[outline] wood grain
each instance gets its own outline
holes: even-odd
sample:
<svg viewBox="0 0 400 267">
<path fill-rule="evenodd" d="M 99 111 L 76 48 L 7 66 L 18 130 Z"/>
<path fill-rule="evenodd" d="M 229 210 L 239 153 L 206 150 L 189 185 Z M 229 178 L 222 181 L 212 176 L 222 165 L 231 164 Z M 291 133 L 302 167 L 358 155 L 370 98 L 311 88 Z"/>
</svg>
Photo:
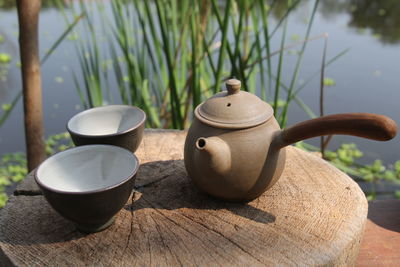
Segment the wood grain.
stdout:
<svg viewBox="0 0 400 267">
<path fill-rule="evenodd" d="M 11 263 L 18 266 L 170 266 L 180 265 L 191 266 L 244 266 L 286 265 L 297 266 L 324 265 L 354 265 L 367 214 L 367 202 L 360 188 L 347 176 L 318 157 L 291 147 L 287 148 L 288 160 L 283 175 L 276 185 L 256 200 L 245 204 L 229 203 L 216 200 L 196 190 L 187 177 L 182 158 L 185 131 L 146 131 L 143 142 L 137 153 L 142 164 L 137 179 L 136 189 L 127 205 L 118 213 L 115 224 L 103 232 L 87 235 L 77 232 L 73 225 L 52 210 L 41 195 L 20 195 L 11 197 L 10 201 L 0 214 L 0 263 Z M 19 190 L 28 190 L 29 176 Z"/>
</svg>

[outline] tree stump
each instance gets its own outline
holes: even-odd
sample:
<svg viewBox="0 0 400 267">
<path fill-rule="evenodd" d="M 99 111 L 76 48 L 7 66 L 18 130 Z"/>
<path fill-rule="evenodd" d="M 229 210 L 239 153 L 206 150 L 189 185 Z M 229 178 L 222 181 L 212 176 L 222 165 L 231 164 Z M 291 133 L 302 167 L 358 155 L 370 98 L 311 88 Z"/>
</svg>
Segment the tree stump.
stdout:
<svg viewBox="0 0 400 267">
<path fill-rule="evenodd" d="M 63 218 L 50 208 L 33 181 L 32 173 L 18 188 L 0 215 L 0 265 L 35 266 L 140 266 L 195 265 L 208 266 L 225 265 L 232 266 L 289 265 L 351 265 L 355 262 L 367 214 L 367 202 L 362 191 L 348 176 L 316 156 L 292 147 L 287 147 L 287 162 L 281 178 L 276 185 L 254 201 L 242 204 L 219 201 L 200 192 L 192 185 L 185 171 L 183 160 L 183 147 L 186 131 L 146 130 L 143 142 L 136 154 L 141 162 L 134 191 L 130 200 L 118 214 L 114 225 L 102 232 L 91 234 L 83 234 L 76 230 L 73 224 Z"/>
<path fill-rule="evenodd" d="M 399 266 L 400 260 L 400 200 L 396 199 L 389 199 L 387 200 L 376 200 L 369 203 L 368 219 L 366 223 L 365 232 L 361 243 L 359 255 L 355 266 L 363 267 L 374 266 Z"/>
</svg>

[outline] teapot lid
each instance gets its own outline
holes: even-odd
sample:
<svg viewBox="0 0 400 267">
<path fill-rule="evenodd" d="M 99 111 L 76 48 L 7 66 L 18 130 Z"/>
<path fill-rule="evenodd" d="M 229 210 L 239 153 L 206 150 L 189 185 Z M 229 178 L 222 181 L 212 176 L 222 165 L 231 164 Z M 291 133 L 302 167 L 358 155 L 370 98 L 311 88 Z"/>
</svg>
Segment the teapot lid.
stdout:
<svg viewBox="0 0 400 267">
<path fill-rule="evenodd" d="M 235 79 L 231 79 L 226 82 L 227 90 L 216 94 L 198 106 L 194 112 L 196 118 L 206 124 L 220 128 L 239 129 L 252 127 L 263 123 L 270 119 L 273 114 L 273 109 L 269 104 L 261 100 L 260 98 L 253 94 L 240 90 L 241 82 Z"/>
</svg>

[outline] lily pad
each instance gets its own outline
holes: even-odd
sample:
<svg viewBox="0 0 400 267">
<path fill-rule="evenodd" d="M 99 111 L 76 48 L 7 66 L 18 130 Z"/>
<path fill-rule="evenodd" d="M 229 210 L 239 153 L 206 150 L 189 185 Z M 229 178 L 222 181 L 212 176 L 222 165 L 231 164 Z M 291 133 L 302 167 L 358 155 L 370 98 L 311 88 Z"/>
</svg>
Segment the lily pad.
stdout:
<svg viewBox="0 0 400 267">
<path fill-rule="evenodd" d="M 0 192 L 0 208 L 3 207 L 4 207 L 8 200 L 8 198 L 7 194 L 2 192 L 1 194 Z"/>
<path fill-rule="evenodd" d="M 384 9 L 379 9 L 378 11 L 378 15 L 383 16 L 386 14 L 386 10 Z"/>
<path fill-rule="evenodd" d="M 326 77 L 325 79 L 324 77 L 324 85 L 327 86 L 333 86 L 337 83 L 331 78 Z"/>
<path fill-rule="evenodd" d="M 2 106 L 2 110 L 6 112 L 7 111 L 11 110 L 12 106 L 13 105 L 6 103 L 8 104 L 3 104 Z"/>
<path fill-rule="evenodd" d="M 300 40 L 300 36 L 297 34 L 292 34 L 291 39 L 292 41 L 296 42 Z"/>
<path fill-rule="evenodd" d="M 56 76 L 54 80 L 58 83 L 63 83 L 64 81 L 64 79 L 62 77 L 58 76 L 57 77 Z"/>
<path fill-rule="evenodd" d="M 372 37 L 376 39 L 380 39 L 381 37 L 381 35 L 377 33 L 373 34 Z"/>
<path fill-rule="evenodd" d="M 379 70 L 375 70 L 373 73 L 373 75 L 377 77 L 381 76 L 382 72 Z"/>
<path fill-rule="evenodd" d="M 357 28 L 357 30 L 356 30 L 358 34 L 365 34 L 366 33 L 366 29 L 364 28 Z"/>
<path fill-rule="evenodd" d="M 80 36 L 76 33 L 70 33 L 72 34 L 68 35 L 67 39 L 71 41 L 74 41 L 78 39 L 79 37 Z"/>
<path fill-rule="evenodd" d="M 11 60 L 11 55 L 6 53 L 0 53 L 0 63 L 9 63 Z"/>
<path fill-rule="evenodd" d="M 357 10 L 357 6 L 355 5 L 350 5 L 350 8 L 349 8 L 351 12 L 353 12 Z"/>
</svg>

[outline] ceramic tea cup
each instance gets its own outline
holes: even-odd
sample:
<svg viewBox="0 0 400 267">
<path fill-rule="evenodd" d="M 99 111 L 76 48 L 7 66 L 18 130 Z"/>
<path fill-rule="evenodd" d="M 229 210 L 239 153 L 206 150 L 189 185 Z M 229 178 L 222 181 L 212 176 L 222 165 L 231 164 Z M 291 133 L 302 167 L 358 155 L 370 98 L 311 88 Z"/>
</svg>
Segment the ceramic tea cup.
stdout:
<svg viewBox="0 0 400 267">
<path fill-rule="evenodd" d="M 134 179 L 139 166 L 139 162 L 136 156 L 128 150 L 116 146 L 108 145 L 88 145 L 72 148 L 56 154 L 44 161 L 37 169 L 34 176 L 37 183 L 43 192 L 46 199 L 49 203 L 59 214 L 75 223 L 78 229 L 84 232 L 95 232 L 103 230 L 112 224 L 114 220 L 114 215 L 118 213 L 127 201 L 132 191 L 134 184 Z"/>
<path fill-rule="evenodd" d="M 68 121 L 67 125 L 67 129 L 70 134 L 73 141 L 76 146 L 91 144 L 109 144 L 119 146 L 135 152 L 141 142 L 145 125 L 146 117 L 146 113 L 137 107 L 124 105 L 107 105 L 109 106 L 98 107 L 86 110 L 77 114 Z"/>
</svg>

